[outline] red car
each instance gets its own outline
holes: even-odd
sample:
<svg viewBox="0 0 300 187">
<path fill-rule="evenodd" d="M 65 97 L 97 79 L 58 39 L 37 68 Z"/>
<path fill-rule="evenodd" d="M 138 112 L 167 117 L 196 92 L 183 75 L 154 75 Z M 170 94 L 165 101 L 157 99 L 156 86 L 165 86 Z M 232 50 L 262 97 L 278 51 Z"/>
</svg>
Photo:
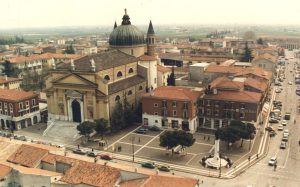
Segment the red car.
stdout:
<svg viewBox="0 0 300 187">
<path fill-rule="evenodd" d="M 104 160 L 112 160 L 112 156 L 108 154 L 102 154 L 98 156 L 100 157 L 100 158 Z"/>
</svg>

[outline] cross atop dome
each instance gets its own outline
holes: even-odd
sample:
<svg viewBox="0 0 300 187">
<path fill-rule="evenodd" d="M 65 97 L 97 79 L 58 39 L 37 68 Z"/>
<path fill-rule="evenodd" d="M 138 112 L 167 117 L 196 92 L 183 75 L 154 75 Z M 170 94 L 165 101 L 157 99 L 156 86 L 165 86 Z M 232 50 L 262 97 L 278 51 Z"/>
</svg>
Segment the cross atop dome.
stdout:
<svg viewBox="0 0 300 187">
<path fill-rule="evenodd" d="M 130 18 L 127 13 L 127 9 L 126 8 L 124 9 L 125 13 L 122 19 L 123 21 L 122 20 L 122 25 L 131 25 Z"/>
</svg>

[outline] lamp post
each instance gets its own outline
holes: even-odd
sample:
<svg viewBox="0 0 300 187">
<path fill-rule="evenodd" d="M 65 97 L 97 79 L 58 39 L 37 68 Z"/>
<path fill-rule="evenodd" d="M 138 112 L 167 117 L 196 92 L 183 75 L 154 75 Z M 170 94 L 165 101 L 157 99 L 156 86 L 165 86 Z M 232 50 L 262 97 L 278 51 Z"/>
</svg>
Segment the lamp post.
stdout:
<svg viewBox="0 0 300 187">
<path fill-rule="evenodd" d="M 131 137 L 132 145 L 132 158 L 133 156 L 132 160 L 133 158 L 132 162 L 134 162 L 134 157 L 135 159 L 134 154 L 135 151 L 134 150 L 134 145 L 135 137 L 133 136 Z"/>
<path fill-rule="evenodd" d="M 221 178 L 221 154 L 219 150 L 219 178 Z"/>
</svg>

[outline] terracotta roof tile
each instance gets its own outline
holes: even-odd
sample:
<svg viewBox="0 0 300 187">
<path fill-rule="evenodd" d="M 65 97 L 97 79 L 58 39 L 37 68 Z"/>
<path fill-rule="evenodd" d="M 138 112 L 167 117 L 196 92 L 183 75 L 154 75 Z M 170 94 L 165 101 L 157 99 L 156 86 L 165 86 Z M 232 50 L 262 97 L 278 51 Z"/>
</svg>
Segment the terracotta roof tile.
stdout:
<svg viewBox="0 0 300 187">
<path fill-rule="evenodd" d="M 20 146 L 15 153 L 8 158 L 7 161 L 17 164 L 19 164 L 28 167 L 36 167 L 43 157 L 44 157 L 48 154 L 48 150 L 34 147 L 29 145 L 24 144 Z"/>
<path fill-rule="evenodd" d="M 198 181 L 195 179 L 180 177 L 171 177 L 165 176 L 153 175 L 149 177 L 149 178 L 145 183 L 143 186 L 144 187 L 159 187 L 157 186 L 164 187 L 194 187 L 196 186 Z"/>
<path fill-rule="evenodd" d="M 202 93 L 201 91 L 196 91 L 189 88 L 172 86 L 161 86 L 163 87 L 159 87 L 154 90 L 153 93 L 146 93 L 142 96 L 145 97 L 149 97 L 166 99 L 175 100 L 192 101 L 196 101 L 197 99 Z"/>
<path fill-rule="evenodd" d="M 3 177 L 4 177 L 9 173 L 11 172 L 12 168 L 8 166 L 1 164 L 0 165 L 0 178 Z"/>
<path fill-rule="evenodd" d="M 242 90 L 244 91 L 218 91 L 217 94 L 213 94 L 205 95 L 204 98 L 207 99 L 219 100 L 232 101 L 244 102 L 251 103 L 259 103 L 262 97 L 262 94 L 260 93 L 252 92 Z"/>
<path fill-rule="evenodd" d="M 255 57 L 252 61 L 255 61 L 261 59 L 265 59 L 269 60 L 274 63 L 277 63 L 277 57 L 269 53 L 262 53 L 264 54 L 260 54 Z"/>
<path fill-rule="evenodd" d="M 157 65 L 157 71 L 165 73 L 167 72 L 171 72 L 171 69 L 167 67 L 161 66 L 163 65 Z"/>
<path fill-rule="evenodd" d="M 37 96 L 38 95 L 33 92 L 28 92 L 17 90 L 8 89 L 4 89 L 0 88 L 0 100 L 14 101 L 18 101 Z"/>
<path fill-rule="evenodd" d="M 143 55 L 139 57 L 139 60 L 142 61 L 156 61 L 157 59 L 155 57 L 147 55 Z"/>
<path fill-rule="evenodd" d="M 7 81 L 5 77 L 6 76 L 0 76 L 0 84 L 2 84 L 16 81 L 22 81 L 20 79 L 11 77 L 7 77 Z"/>
<path fill-rule="evenodd" d="M 267 87 L 267 83 L 265 82 L 260 81 L 252 78 L 247 78 L 244 83 L 246 85 L 250 86 L 263 92 L 266 91 Z"/>
<path fill-rule="evenodd" d="M 205 71 L 205 72 L 210 73 L 228 73 L 235 74 L 240 72 L 243 71 L 244 68 L 240 67 L 230 66 L 225 66 L 215 65 L 211 65 L 209 66 L 208 66 L 206 70 Z"/>
</svg>

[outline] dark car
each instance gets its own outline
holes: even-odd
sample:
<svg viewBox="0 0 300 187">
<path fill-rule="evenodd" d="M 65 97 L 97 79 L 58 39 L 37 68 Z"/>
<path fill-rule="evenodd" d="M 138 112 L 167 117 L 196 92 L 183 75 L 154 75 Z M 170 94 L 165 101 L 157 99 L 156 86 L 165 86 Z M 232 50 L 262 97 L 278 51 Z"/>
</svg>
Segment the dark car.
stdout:
<svg viewBox="0 0 300 187">
<path fill-rule="evenodd" d="M 148 129 L 152 131 L 160 131 L 160 128 L 154 125 L 154 126 L 149 127 Z"/>
<path fill-rule="evenodd" d="M 104 160 L 112 160 L 112 156 L 108 154 L 102 154 L 98 156 L 100 157 L 100 158 Z"/>
<path fill-rule="evenodd" d="M 278 120 L 274 118 L 270 118 L 269 121 L 269 123 L 278 123 L 279 121 Z"/>
<path fill-rule="evenodd" d="M 274 137 L 277 133 L 274 131 L 269 131 L 269 133 L 270 137 Z"/>
<path fill-rule="evenodd" d="M 275 131 L 272 127 L 268 126 L 270 127 L 266 127 L 265 130 L 268 131 Z"/>
<path fill-rule="evenodd" d="M 170 170 L 171 170 L 169 166 L 158 166 L 158 168 L 157 166 L 158 170 L 166 172 L 170 172 Z"/>
<path fill-rule="evenodd" d="M 280 145 L 280 149 L 286 149 L 286 142 L 282 141 Z"/>
<path fill-rule="evenodd" d="M 147 163 L 142 163 L 141 166 L 146 168 L 153 169 L 156 167 L 154 163 L 150 162 L 145 162 Z"/>
<path fill-rule="evenodd" d="M 284 117 L 285 120 L 290 120 L 291 116 L 291 113 L 286 113 Z"/>
<path fill-rule="evenodd" d="M 72 153 L 83 155 L 87 154 L 80 149 L 76 149 L 72 151 L 74 152 Z"/>
<path fill-rule="evenodd" d="M 147 129 L 142 127 L 138 129 L 134 132 L 136 133 L 141 134 L 146 134 L 147 133 Z"/>
<path fill-rule="evenodd" d="M 87 156 L 92 157 L 97 157 L 97 155 L 93 152 L 87 152 Z"/>
</svg>

